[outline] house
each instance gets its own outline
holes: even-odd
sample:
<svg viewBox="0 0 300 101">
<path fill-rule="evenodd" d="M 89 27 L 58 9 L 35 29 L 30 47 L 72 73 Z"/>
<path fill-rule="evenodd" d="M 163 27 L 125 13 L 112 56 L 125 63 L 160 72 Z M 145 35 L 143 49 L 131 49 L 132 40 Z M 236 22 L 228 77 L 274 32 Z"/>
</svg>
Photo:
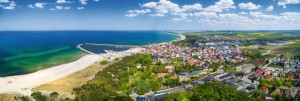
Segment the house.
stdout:
<svg viewBox="0 0 300 101">
<path fill-rule="evenodd" d="M 300 69 L 300 61 L 296 66 L 297 69 Z"/>
<path fill-rule="evenodd" d="M 168 73 L 157 73 L 157 77 L 161 77 L 159 78 L 164 77 L 168 74 Z"/>
<path fill-rule="evenodd" d="M 234 87 L 238 90 L 244 90 L 244 87 L 233 81 L 228 82 L 228 85 Z"/>
<path fill-rule="evenodd" d="M 253 90 L 257 88 L 257 85 L 255 84 L 250 84 L 249 87 L 248 85 L 246 89 L 251 90 Z"/>
<path fill-rule="evenodd" d="M 287 77 L 288 75 L 288 78 L 293 78 L 293 74 L 292 73 L 288 73 Z"/>
<path fill-rule="evenodd" d="M 244 73 L 247 74 L 251 72 L 254 67 L 255 69 L 254 65 L 250 64 L 243 64 L 245 65 L 238 66 L 237 65 L 236 70 Z"/>
<path fill-rule="evenodd" d="M 184 71 L 186 72 L 180 72 L 178 77 L 180 81 L 188 80 L 192 77 L 196 77 L 203 74 L 207 74 L 208 70 L 204 69 L 205 70 L 196 70 L 192 72 Z"/>
<path fill-rule="evenodd" d="M 294 90 L 288 90 L 290 89 L 286 90 L 285 91 L 284 96 L 289 97 L 293 97 L 298 93 Z"/>
<path fill-rule="evenodd" d="M 267 87 L 262 87 L 261 90 L 263 94 L 268 94 L 268 90 L 269 91 Z"/>
<path fill-rule="evenodd" d="M 173 73 L 174 71 L 174 67 L 172 66 L 167 66 L 163 69 L 169 72 L 167 73 Z"/>
<path fill-rule="evenodd" d="M 255 75 L 259 75 L 263 74 L 263 70 L 264 69 L 260 68 L 258 69 L 257 69 L 255 73 L 257 74 Z"/>
<path fill-rule="evenodd" d="M 279 71 L 274 71 L 273 73 L 272 71 L 272 76 L 276 77 L 277 76 L 279 75 Z"/>
<path fill-rule="evenodd" d="M 270 74 L 266 75 L 264 75 L 264 78 L 267 79 L 271 79 L 272 77 L 272 75 Z"/>
<path fill-rule="evenodd" d="M 141 68 L 142 65 L 139 63 L 137 64 L 137 68 Z"/>
<path fill-rule="evenodd" d="M 182 86 L 186 89 L 188 89 L 192 87 L 194 85 L 189 84 L 185 84 Z"/>
<path fill-rule="evenodd" d="M 274 96 L 279 95 L 281 96 L 283 94 L 283 90 L 279 88 L 277 88 L 270 94 Z"/>
</svg>

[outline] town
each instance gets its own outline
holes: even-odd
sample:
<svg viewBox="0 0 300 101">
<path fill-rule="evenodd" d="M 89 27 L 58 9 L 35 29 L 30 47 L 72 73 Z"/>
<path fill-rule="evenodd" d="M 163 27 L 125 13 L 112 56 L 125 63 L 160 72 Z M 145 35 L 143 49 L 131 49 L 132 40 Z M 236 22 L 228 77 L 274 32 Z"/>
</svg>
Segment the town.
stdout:
<svg viewBox="0 0 300 101">
<path fill-rule="evenodd" d="M 272 58 L 265 59 L 253 59 L 242 52 L 239 45 L 245 43 L 236 39 L 221 38 L 225 40 L 222 40 L 218 37 L 215 36 L 211 37 L 203 37 L 207 40 L 214 40 L 209 42 L 200 41 L 196 41 L 198 47 L 181 46 L 175 45 L 171 43 L 157 44 L 150 45 L 145 47 L 144 53 L 152 55 L 151 60 L 153 64 L 165 64 L 164 71 L 161 73 L 156 73 L 157 77 L 163 78 L 167 75 L 171 75 L 173 78 L 177 78 L 183 84 L 181 88 L 166 88 L 167 90 L 158 91 L 152 94 L 144 95 L 137 97 L 138 100 L 162 99 L 162 95 L 178 91 L 182 91 L 184 89 L 189 89 L 196 85 L 201 85 L 207 82 L 211 82 L 215 80 L 233 87 L 237 90 L 245 93 L 250 97 L 267 100 L 275 100 L 275 96 L 282 96 L 289 98 L 299 99 L 300 97 L 299 85 L 300 85 L 299 79 L 300 75 L 300 57 L 294 56 L 291 58 L 286 58 L 281 55 L 278 55 Z M 289 41 L 273 41 L 271 42 L 281 44 L 283 45 L 293 43 Z M 229 66 L 234 66 L 233 71 L 225 70 Z M 142 64 L 138 63 L 136 68 L 141 68 Z M 264 43 L 266 42 L 254 41 L 250 41 L 257 43 Z M 183 67 L 180 63 L 186 64 Z"/>
</svg>

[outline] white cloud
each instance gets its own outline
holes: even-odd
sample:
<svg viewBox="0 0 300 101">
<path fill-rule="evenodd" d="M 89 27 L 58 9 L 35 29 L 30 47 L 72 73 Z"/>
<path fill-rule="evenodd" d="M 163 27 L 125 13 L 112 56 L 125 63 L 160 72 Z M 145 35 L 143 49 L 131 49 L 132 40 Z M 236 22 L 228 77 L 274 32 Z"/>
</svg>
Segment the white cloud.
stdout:
<svg viewBox="0 0 300 101">
<path fill-rule="evenodd" d="M 87 0 L 79 0 L 79 1 L 82 5 L 86 5 L 87 4 Z"/>
<path fill-rule="evenodd" d="M 285 9 L 286 7 L 286 5 L 289 4 L 299 4 L 300 2 L 300 0 L 279 0 L 278 3 L 278 5 L 283 6 Z"/>
<path fill-rule="evenodd" d="M 30 4 L 26 7 L 31 8 L 36 8 L 31 4 Z"/>
<path fill-rule="evenodd" d="M 65 10 L 68 10 L 72 8 L 69 6 L 64 7 Z"/>
<path fill-rule="evenodd" d="M 268 7 L 267 6 L 266 11 L 272 11 L 274 8 L 272 5 Z"/>
<path fill-rule="evenodd" d="M 10 1 L 8 5 L 6 6 L 2 5 L 2 7 L 0 4 L 0 7 L 4 8 L 2 9 L 10 10 L 14 10 L 17 4 L 13 1 Z"/>
<path fill-rule="evenodd" d="M 237 8 L 234 6 L 234 1 L 232 0 L 220 0 L 217 2 L 214 3 L 216 4 L 207 7 L 203 9 L 205 10 L 203 11 L 212 12 L 222 12 L 224 10 L 233 9 Z"/>
<path fill-rule="evenodd" d="M 41 9 L 45 7 L 44 6 L 48 3 L 35 3 L 35 5 L 34 6 Z"/>
<path fill-rule="evenodd" d="M 151 10 L 150 9 L 146 9 L 144 10 L 129 10 L 126 12 L 131 13 L 143 14 L 151 12 Z"/>
<path fill-rule="evenodd" d="M 139 15 L 140 14 L 128 13 L 130 14 L 125 14 L 125 16 L 130 17 L 134 17 Z"/>
<path fill-rule="evenodd" d="M 203 9 L 201 4 L 197 3 L 190 5 L 185 5 L 181 6 L 168 0 L 160 0 L 157 2 L 150 2 L 139 5 L 143 8 L 147 8 L 152 10 L 153 11 L 152 14 L 147 14 L 150 16 L 162 17 L 168 14 L 174 15 L 175 13 L 175 16 L 178 16 L 178 14 L 182 14 L 181 15 L 185 12 L 189 11 L 190 12 L 197 10 L 199 10 Z M 126 16 L 134 17 L 139 15 L 141 14 L 129 14 Z M 147 12 L 145 13 L 149 13 L 151 12 Z M 182 18 L 183 17 L 179 18 L 182 19 Z M 126 12 L 129 13 L 131 12 Z M 132 9 L 131 11 L 133 11 Z"/>
<path fill-rule="evenodd" d="M 71 3 L 71 1 L 63 0 L 58 0 L 55 2 L 61 4 L 64 3 Z"/>
<path fill-rule="evenodd" d="M 52 8 L 52 10 L 68 10 L 72 8 L 69 6 L 63 7 L 65 6 L 55 6 L 55 8 Z M 50 10 L 51 10 L 51 9 L 50 9 Z"/>
<path fill-rule="evenodd" d="M 208 18 L 217 18 L 218 17 L 216 13 L 214 12 L 196 12 L 193 14 L 195 17 Z"/>
<path fill-rule="evenodd" d="M 156 2 L 149 2 L 147 3 L 146 3 L 140 6 L 142 6 L 143 7 L 154 8 L 158 5 L 157 4 Z"/>
<path fill-rule="evenodd" d="M 95 2 L 99 2 L 101 0 L 92 0 Z"/>
<path fill-rule="evenodd" d="M 7 0 L 0 0 L 0 3 L 9 3 L 11 1 Z"/>
<path fill-rule="evenodd" d="M 300 12 L 288 12 L 282 13 L 275 15 L 266 14 L 262 12 L 246 12 L 244 11 L 227 13 L 222 11 L 228 11 L 235 8 L 233 0 L 220 0 L 214 4 L 206 7 L 202 7 L 202 5 L 198 3 L 186 5 L 180 5 L 167 0 L 160 0 L 157 2 L 150 2 L 139 5 L 143 10 L 128 10 L 125 15 L 125 16 L 129 17 L 133 17 L 141 15 L 145 15 L 157 17 L 167 17 L 171 19 L 169 20 L 176 21 L 186 21 L 188 22 L 197 21 L 203 25 L 211 26 L 211 28 L 218 28 L 220 27 L 229 29 L 234 28 L 243 28 L 241 29 L 250 28 L 267 29 L 273 26 L 276 26 L 276 28 L 281 28 L 277 26 L 300 26 Z M 260 5 L 254 4 L 250 2 L 246 3 L 241 3 L 237 6 L 242 9 L 253 10 L 261 9 L 263 7 Z M 274 7 L 271 5 L 264 9 L 270 11 L 274 10 Z M 148 12 L 144 9 L 149 9 L 149 12 Z"/>
<path fill-rule="evenodd" d="M 245 15 L 249 13 L 243 11 L 238 14 Z"/>
<path fill-rule="evenodd" d="M 198 10 L 202 10 L 203 9 L 201 4 L 197 3 L 196 4 L 190 5 L 186 5 L 182 6 L 182 9 L 185 11 L 189 11 Z"/>
<path fill-rule="evenodd" d="M 258 9 L 263 6 L 259 5 L 256 5 L 250 2 L 247 3 L 240 3 L 238 6 L 241 8 L 239 9 L 244 9 L 253 10 Z"/>
<path fill-rule="evenodd" d="M 85 8 L 83 7 L 77 7 L 78 10 L 83 10 Z"/>
<path fill-rule="evenodd" d="M 151 10 L 149 9 L 146 9 L 142 10 L 128 10 L 127 13 L 129 13 L 124 15 L 128 17 L 133 17 L 137 16 L 141 14 L 145 14 L 151 12 Z"/>
<path fill-rule="evenodd" d="M 64 9 L 63 8 L 63 6 L 55 6 L 55 9 L 60 10 Z"/>
</svg>

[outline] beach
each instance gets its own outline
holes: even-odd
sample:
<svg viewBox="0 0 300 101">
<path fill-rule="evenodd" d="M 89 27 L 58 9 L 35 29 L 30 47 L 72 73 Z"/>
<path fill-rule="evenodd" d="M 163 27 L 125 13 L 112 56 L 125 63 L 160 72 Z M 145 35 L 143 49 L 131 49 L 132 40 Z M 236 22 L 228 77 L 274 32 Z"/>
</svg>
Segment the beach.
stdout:
<svg viewBox="0 0 300 101">
<path fill-rule="evenodd" d="M 135 47 L 128 50 L 116 52 L 117 51 L 105 51 L 108 53 L 98 54 L 89 54 L 82 57 L 72 62 L 60 65 L 51 67 L 46 69 L 40 70 L 36 72 L 23 75 L 10 76 L 6 77 L 0 77 L 0 94 L 3 93 L 15 93 L 23 95 L 29 95 L 33 92 L 32 89 L 33 88 L 37 87 L 50 82 L 60 79 L 76 72 L 84 69 L 92 65 L 97 62 L 106 60 L 108 61 L 112 61 L 116 58 L 119 58 L 142 52 L 143 48 L 139 47 Z M 180 34 L 175 34 L 180 36 L 177 40 L 184 40 L 185 38 L 186 37 Z"/>
<path fill-rule="evenodd" d="M 116 52 L 100 54 L 92 54 L 86 55 L 75 61 L 68 63 L 56 66 L 41 70 L 38 71 L 33 73 L 23 75 L 19 75 L 6 77 L 0 77 L 0 93 L 19 93 L 23 95 L 29 95 L 32 93 L 31 89 L 33 88 L 52 81 L 59 79 L 88 67 L 94 63 L 98 61 L 102 61 L 104 60 L 118 58 L 130 55 L 139 52 L 143 49 L 139 48 L 133 48 L 128 50 L 120 52 Z"/>
</svg>

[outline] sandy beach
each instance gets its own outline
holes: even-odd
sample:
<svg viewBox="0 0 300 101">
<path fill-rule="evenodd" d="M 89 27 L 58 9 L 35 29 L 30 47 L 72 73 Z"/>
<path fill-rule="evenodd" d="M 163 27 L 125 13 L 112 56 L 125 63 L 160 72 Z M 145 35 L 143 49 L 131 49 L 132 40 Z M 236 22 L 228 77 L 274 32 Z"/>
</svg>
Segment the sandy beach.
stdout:
<svg viewBox="0 0 300 101">
<path fill-rule="evenodd" d="M 84 69 L 88 67 L 94 63 L 98 61 L 102 61 L 107 59 L 111 59 L 118 58 L 130 55 L 134 53 L 139 53 L 142 49 L 140 48 L 134 48 L 121 52 L 114 52 L 102 54 L 92 54 L 84 56 L 77 60 L 72 62 L 56 66 L 41 70 L 38 71 L 33 73 L 22 75 L 13 76 L 5 77 L 0 77 L 0 93 L 19 93 L 23 95 L 29 95 L 32 93 L 31 89 L 33 88 L 52 81 L 62 78 L 77 71 Z"/>
<path fill-rule="evenodd" d="M 142 48 L 138 47 L 136 48 L 132 48 L 128 50 L 119 52 L 111 51 L 107 51 L 107 53 L 99 54 L 92 54 L 86 55 L 75 61 L 68 63 L 56 66 L 41 70 L 38 71 L 33 73 L 22 75 L 11 76 L 5 77 L 0 77 L 0 94 L 3 93 L 18 93 L 24 95 L 30 95 L 32 92 L 32 88 L 51 82 L 67 76 L 71 74 L 84 69 L 90 66 L 96 62 L 102 61 L 104 60 L 113 61 L 113 59 L 131 55 L 135 53 L 139 53 L 144 49 Z M 174 34 L 179 36 L 181 37 L 173 41 L 184 40 L 186 36 L 179 34 Z"/>
</svg>

